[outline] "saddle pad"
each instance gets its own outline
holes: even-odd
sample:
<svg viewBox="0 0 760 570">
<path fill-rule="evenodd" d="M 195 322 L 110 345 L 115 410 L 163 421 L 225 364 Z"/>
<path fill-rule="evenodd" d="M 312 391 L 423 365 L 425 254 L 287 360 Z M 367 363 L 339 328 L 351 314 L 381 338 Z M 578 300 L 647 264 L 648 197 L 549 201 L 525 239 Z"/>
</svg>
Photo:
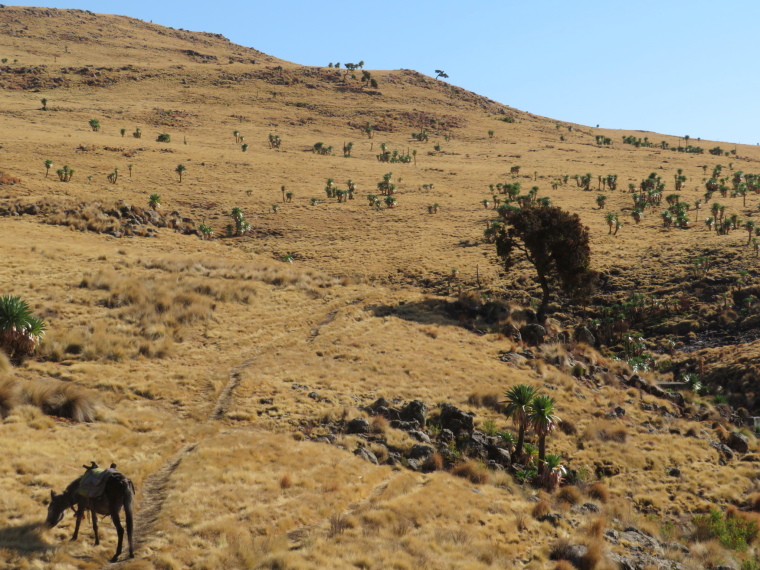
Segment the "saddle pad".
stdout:
<svg viewBox="0 0 760 570">
<path fill-rule="evenodd" d="M 88 498 L 101 497 L 104 493 L 105 485 L 108 479 L 117 470 L 108 468 L 110 469 L 90 469 L 80 478 L 80 482 L 77 493 L 81 496 Z"/>
</svg>

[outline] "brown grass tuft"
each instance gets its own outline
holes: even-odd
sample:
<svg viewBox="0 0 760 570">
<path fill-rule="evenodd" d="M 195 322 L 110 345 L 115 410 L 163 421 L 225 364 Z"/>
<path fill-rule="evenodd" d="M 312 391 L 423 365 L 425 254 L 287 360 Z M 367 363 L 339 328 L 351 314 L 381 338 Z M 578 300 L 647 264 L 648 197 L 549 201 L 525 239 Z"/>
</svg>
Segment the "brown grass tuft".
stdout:
<svg viewBox="0 0 760 570">
<path fill-rule="evenodd" d="M 760 512 L 760 493 L 752 493 L 748 498 L 748 505 L 751 510 L 756 512 Z"/>
<path fill-rule="evenodd" d="M 490 479 L 490 474 L 485 466 L 476 461 L 468 460 L 454 467 L 451 471 L 452 474 L 460 477 L 468 479 L 474 484 L 486 484 Z"/>
<path fill-rule="evenodd" d="M 621 425 L 616 425 L 606 420 L 601 420 L 589 424 L 584 433 L 585 440 L 597 439 L 601 441 L 612 441 L 620 443 L 624 443 L 627 438 L 627 431 L 625 427 Z"/>
<path fill-rule="evenodd" d="M 9 378 L 0 379 L 0 418 L 5 418 L 16 404 L 18 400 L 19 390 L 19 386 L 16 380 Z"/>
<path fill-rule="evenodd" d="M 587 536 L 597 539 L 601 539 L 607 526 L 607 521 L 605 517 L 600 517 L 593 520 L 587 527 L 586 532 Z"/>
<path fill-rule="evenodd" d="M 38 407 L 46 414 L 79 422 L 91 422 L 95 420 L 95 411 L 96 405 L 95 394 L 75 384 L 61 382 L 50 380 L 41 380 L 23 384 L 21 391 L 21 397 L 24 402 Z"/>
<path fill-rule="evenodd" d="M 575 567 L 569 562 L 565 560 L 560 560 L 553 568 L 553 570 L 575 570 Z"/>
<path fill-rule="evenodd" d="M 568 485 L 560 489 L 557 494 L 557 500 L 571 505 L 575 505 L 579 503 L 582 499 L 582 495 L 578 488 L 572 485 Z"/>
<path fill-rule="evenodd" d="M 424 469 L 428 471 L 439 471 L 443 469 L 443 456 L 439 453 L 434 453 L 427 458 L 424 464 Z"/>
<path fill-rule="evenodd" d="M 535 519 L 538 519 L 544 516 L 550 512 L 550 503 L 545 499 L 539 499 L 534 506 L 531 512 L 531 516 Z"/>
<path fill-rule="evenodd" d="M 287 489 L 291 488 L 293 485 L 293 481 L 290 475 L 288 474 L 283 474 L 280 478 L 279 480 L 279 484 L 280 488 L 284 490 Z"/>
<path fill-rule="evenodd" d="M 12 369 L 12 365 L 6 355 L 2 352 L 0 352 L 0 375 L 2 375 L 10 373 Z"/>
<path fill-rule="evenodd" d="M 595 570 L 604 559 L 603 549 L 600 543 L 594 542 L 589 545 L 586 553 L 581 558 L 579 562 L 579 570 Z"/>
<path fill-rule="evenodd" d="M 569 435 L 574 435 L 577 433 L 577 429 L 574 423 L 566 419 L 562 419 L 559 423 L 559 428 L 564 434 Z"/>
<path fill-rule="evenodd" d="M 608 503 L 610 496 L 610 491 L 604 483 L 600 482 L 596 482 L 589 487 L 587 494 L 590 498 L 595 499 L 604 504 Z"/>
<path fill-rule="evenodd" d="M 385 434 L 389 426 L 388 422 L 386 418 L 378 415 L 373 417 L 370 424 L 370 428 L 373 434 Z"/>
<path fill-rule="evenodd" d="M 492 392 L 487 392 L 475 391 L 468 396 L 468 404 L 475 407 L 486 407 L 498 412 L 501 412 L 503 407 L 499 400 L 500 397 L 498 393 Z"/>
</svg>

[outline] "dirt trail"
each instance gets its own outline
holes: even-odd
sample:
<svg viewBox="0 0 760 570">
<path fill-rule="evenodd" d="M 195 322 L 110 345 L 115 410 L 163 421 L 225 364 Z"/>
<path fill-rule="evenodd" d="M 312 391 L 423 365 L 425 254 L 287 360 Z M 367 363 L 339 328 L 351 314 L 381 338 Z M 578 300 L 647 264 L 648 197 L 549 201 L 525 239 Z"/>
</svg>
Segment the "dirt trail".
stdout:
<svg viewBox="0 0 760 570">
<path fill-rule="evenodd" d="M 377 497 L 383 493 L 393 479 L 397 477 L 400 473 L 395 473 L 386 477 L 375 485 L 370 491 L 366 497 L 359 502 L 350 504 L 339 516 L 333 515 L 319 522 L 308 525 L 301 526 L 286 533 L 287 538 L 292 542 L 290 549 L 295 550 L 299 549 L 312 531 L 324 525 L 332 526 L 336 524 L 340 525 L 340 519 L 344 518 L 354 513 Z"/>
<path fill-rule="evenodd" d="M 146 478 L 142 491 L 142 498 L 136 510 L 134 532 L 135 550 L 147 543 L 168 494 L 168 487 L 171 476 L 183 459 L 195 449 L 199 442 L 194 442 L 184 446 L 156 472 Z M 257 349 L 256 353 L 228 371 L 229 380 L 220 393 L 206 421 L 219 420 L 224 416 L 233 394 L 241 379 L 241 372 L 254 363 L 263 355 L 276 348 L 288 347 L 303 341 L 301 337 L 282 344 L 275 344 L 285 336 L 292 336 L 295 331 L 289 331 L 280 335 L 264 347 Z M 319 333 L 320 329 L 334 320 L 340 308 L 338 308 L 330 311 L 318 325 L 310 330 L 305 342 L 311 342 Z M 384 483 L 386 485 L 390 477 L 373 489 L 373 493 L 382 491 L 377 489 Z M 131 559 L 121 559 L 118 564 L 123 564 Z M 346 305 L 355 305 L 359 301 L 352 301 Z M 109 563 L 103 568 L 112 568 L 113 564 Z"/>
</svg>

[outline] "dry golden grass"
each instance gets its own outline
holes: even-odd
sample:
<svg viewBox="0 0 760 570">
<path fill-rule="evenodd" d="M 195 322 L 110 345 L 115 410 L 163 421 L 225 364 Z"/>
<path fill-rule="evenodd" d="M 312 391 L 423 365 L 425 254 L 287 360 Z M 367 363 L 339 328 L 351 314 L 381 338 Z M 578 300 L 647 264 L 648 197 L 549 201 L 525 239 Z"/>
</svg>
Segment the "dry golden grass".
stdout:
<svg viewBox="0 0 760 570">
<path fill-rule="evenodd" d="M 728 163 L 726 159 L 619 145 L 623 132 L 576 127 L 561 142 L 554 121 L 505 107 L 410 72 L 373 70 L 381 94 L 342 92 L 332 70 L 299 67 L 210 35 L 163 28 L 126 18 L 60 10 L 42 18 L 38 10 L 8 7 L 0 11 L 0 24 L 24 35 L 0 34 L 0 47 L 39 74 L 5 73 L 1 79 L 2 130 L 0 205 L 44 203 L 61 210 L 51 220 L 71 226 L 43 224 L 44 215 L 0 216 L 0 249 L 5 257 L 0 290 L 23 296 L 50 327 L 38 355 L 12 371 L 0 356 L 1 480 L 0 568 L 101 568 L 114 549 L 115 535 L 105 521 L 99 548 L 88 537 L 70 545 L 71 516 L 52 532 L 39 530 L 50 488 L 61 490 L 88 460 L 117 464 L 138 486 L 138 513 L 148 501 L 144 483 L 188 443 L 197 443 L 167 480 L 166 501 L 128 568 L 333 568 L 510 567 L 521 559 L 527 568 L 542 568 L 555 531 L 529 520 L 517 525 L 514 513 L 549 512 L 548 500 L 533 504 L 509 475 L 469 461 L 448 474 L 436 455 L 427 475 L 366 464 L 352 454 L 359 440 L 342 436 L 336 445 L 316 444 L 308 438 L 329 432 L 328 422 L 353 417 L 377 398 L 451 403 L 503 428 L 500 394 L 520 381 L 556 395 L 563 423 L 546 445 L 568 465 L 588 473 L 589 497 L 605 504 L 607 519 L 646 527 L 648 517 L 685 517 L 752 496 L 758 489 L 752 463 L 719 465 L 703 436 L 709 425 L 641 410 L 639 403 L 674 406 L 620 386 L 619 372 L 632 372 L 583 344 L 545 345 L 534 362 L 512 367 L 499 354 L 526 348 L 502 335 L 505 324 L 524 325 L 528 313 L 522 310 L 538 293 L 530 266 L 521 262 L 507 278 L 481 231 L 495 214 L 479 205 L 493 183 L 511 181 L 510 166 L 523 166 L 516 180 L 578 214 L 591 231 L 595 267 L 633 273 L 648 293 L 680 274 L 705 249 L 730 252 L 737 267 L 755 264 L 743 231 L 720 237 L 701 228 L 666 230 L 653 215 L 611 237 L 591 193 L 551 183 L 562 175 L 618 173 L 623 190 L 608 193 L 608 210 L 631 206 L 625 187 L 658 170 L 666 181 L 680 167 L 690 179 L 683 196 L 701 197 L 702 164 Z M 116 238 L 100 233 L 113 227 L 98 205 L 119 203 L 145 207 L 150 193 L 161 193 L 164 209 L 212 226 L 216 237 L 207 241 L 159 227 L 155 237 Z M 371 211 L 364 197 L 389 170 L 397 182 L 398 208 Z M 500 307 L 493 318 L 459 316 L 450 311 L 452 301 L 484 306 L 478 283 Z M 358 199 L 339 204 L 323 198 L 326 178 L 359 183 Z M 416 165 L 380 164 L 375 157 L 381 141 L 393 148 L 418 150 Z M 355 143 L 351 159 L 315 155 L 309 150 L 317 140 Z M 375 417 L 372 431 L 403 451 L 417 442 Z M 224 238 L 235 206 L 240 206 L 254 230 L 251 236 Z M 598 386 L 572 376 L 570 362 L 607 368 Z M 738 145 L 735 166 L 749 172 L 760 157 L 758 148 Z M 47 158 L 77 170 L 68 184 L 44 173 Z M 694 559 L 709 564 L 726 554 L 717 546 L 694 545 Z M 738 199 L 723 199 L 729 211 L 744 216 L 757 209 L 759 197 L 750 194 L 745 208 Z M 417 144 L 407 134 L 427 123 L 433 144 Z M 30 106 L 31 87 L 50 100 L 48 113 Z M 58 71 L 87 65 L 102 67 L 99 78 Z M 617 404 L 627 410 L 620 422 L 598 419 Z M 596 522 L 581 520 L 579 538 L 597 537 Z M 370 141 L 356 127 L 368 120 L 381 127 Z M 296 195 L 275 214 L 282 184 Z M 240 130 L 251 147 L 243 156 L 231 131 Z M 207 64 L 183 53 L 186 48 L 216 56 Z M 614 138 L 611 149 L 592 145 L 598 132 Z M 729 321 L 738 317 L 704 306 L 703 314 Z M 86 421 L 87 425 L 46 415 L 40 407 Z M 269 132 L 282 136 L 281 150 L 268 148 Z M 180 161 L 188 167 L 181 185 L 173 171 Z M 157 132 L 171 132 L 173 143 L 155 143 Z M 104 178 L 116 165 L 121 170 L 116 185 Z M 104 126 L 97 134 L 86 123 L 96 116 Z M 517 118 L 511 125 L 497 120 L 504 111 Z M 677 481 L 666 474 L 672 465 L 682 469 Z M 550 331 L 571 325 L 558 316 Z M 139 140 L 129 136 L 138 125 L 146 134 Z M 442 207 L 436 215 L 425 213 L 434 201 Z M 382 461 L 387 448 L 369 445 Z M 670 427 L 701 438 L 676 436 Z M 73 204 L 81 213 L 64 213 Z"/>
<path fill-rule="evenodd" d="M 599 501 L 605 504 L 610 501 L 610 494 L 609 490 L 605 484 L 600 482 L 596 482 L 590 486 L 587 490 L 587 495 L 591 498 Z"/>
<path fill-rule="evenodd" d="M 473 460 L 469 460 L 455 466 L 451 471 L 453 475 L 467 479 L 474 484 L 484 484 L 490 481 L 490 474 L 486 468 L 479 462 Z"/>
</svg>

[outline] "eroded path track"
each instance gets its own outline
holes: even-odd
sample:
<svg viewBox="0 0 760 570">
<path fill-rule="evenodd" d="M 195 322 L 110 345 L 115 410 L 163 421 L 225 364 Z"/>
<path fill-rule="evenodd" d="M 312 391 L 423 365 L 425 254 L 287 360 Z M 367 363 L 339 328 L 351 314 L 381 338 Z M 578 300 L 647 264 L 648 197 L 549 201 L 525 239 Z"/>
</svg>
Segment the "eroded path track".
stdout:
<svg viewBox="0 0 760 570">
<path fill-rule="evenodd" d="M 134 544 L 139 557 L 139 548 L 148 543 L 169 493 L 171 476 L 185 458 L 196 449 L 200 440 L 184 446 L 157 471 L 147 477 L 143 486 L 139 503 L 135 508 Z M 331 310 L 314 326 L 307 328 L 308 333 L 306 337 L 293 330 L 281 334 L 265 346 L 256 349 L 254 353 L 239 364 L 228 370 L 228 381 L 220 393 L 206 420 L 208 422 L 219 420 L 225 416 L 235 391 L 241 381 L 243 371 L 254 364 L 258 359 L 272 350 L 288 348 L 303 342 L 310 343 L 315 339 L 323 327 L 333 322 L 342 306 L 358 304 L 358 301 L 353 301 L 336 308 L 334 302 Z M 122 554 L 122 560 L 116 564 L 121 565 L 131 561 Z M 113 568 L 114 564 L 108 563 L 103 568 Z M 310 326 L 304 323 L 304 328 Z M 286 336 L 290 338 L 283 342 Z"/>
</svg>

